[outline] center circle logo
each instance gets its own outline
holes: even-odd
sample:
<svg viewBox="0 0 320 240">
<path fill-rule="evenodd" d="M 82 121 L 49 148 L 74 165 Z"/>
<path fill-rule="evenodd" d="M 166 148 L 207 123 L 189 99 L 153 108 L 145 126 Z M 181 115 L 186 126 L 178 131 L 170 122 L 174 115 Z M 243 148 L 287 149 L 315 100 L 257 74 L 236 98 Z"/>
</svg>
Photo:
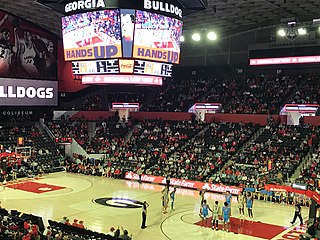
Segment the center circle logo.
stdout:
<svg viewBox="0 0 320 240">
<path fill-rule="evenodd" d="M 118 208 L 140 208 L 143 206 L 143 202 L 141 202 L 136 200 L 124 198 L 98 198 L 93 200 L 95 203 L 106 206 Z"/>
</svg>

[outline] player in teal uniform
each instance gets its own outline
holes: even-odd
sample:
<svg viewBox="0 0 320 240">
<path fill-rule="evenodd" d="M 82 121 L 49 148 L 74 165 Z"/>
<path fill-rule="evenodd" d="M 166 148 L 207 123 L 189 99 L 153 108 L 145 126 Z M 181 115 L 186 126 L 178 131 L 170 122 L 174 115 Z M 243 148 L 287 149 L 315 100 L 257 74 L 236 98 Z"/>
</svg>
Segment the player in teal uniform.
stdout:
<svg viewBox="0 0 320 240">
<path fill-rule="evenodd" d="M 253 213 L 252 209 L 253 203 L 253 198 L 250 192 L 247 193 L 246 201 L 246 205 L 248 210 L 248 214 L 249 218 L 253 220 Z"/>
<path fill-rule="evenodd" d="M 201 206 L 201 213 L 200 215 L 202 219 L 201 225 L 203 226 L 207 226 L 208 225 L 208 221 L 209 211 L 211 211 L 212 213 L 212 211 L 207 203 L 206 199 L 205 201 L 204 199 L 203 202 Z"/>
<path fill-rule="evenodd" d="M 228 233 L 229 231 L 229 227 L 230 215 L 230 211 L 231 213 L 230 207 L 227 202 L 225 202 L 223 208 L 222 206 L 223 222 L 223 230 L 227 231 Z"/>
<path fill-rule="evenodd" d="M 174 210 L 174 202 L 175 198 L 176 188 L 174 187 L 173 191 L 170 192 L 171 206 L 171 210 Z"/>
<path fill-rule="evenodd" d="M 231 191 L 226 191 L 225 200 L 225 202 L 227 202 L 230 209 L 230 216 L 231 214 L 231 208 L 232 196 L 230 192 Z"/>
<path fill-rule="evenodd" d="M 225 202 L 227 202 L 229 207 L 231 207 L 232 196 L 230 192 L 231 191 L 227 191 L 225 197 Z"/>
</svg>

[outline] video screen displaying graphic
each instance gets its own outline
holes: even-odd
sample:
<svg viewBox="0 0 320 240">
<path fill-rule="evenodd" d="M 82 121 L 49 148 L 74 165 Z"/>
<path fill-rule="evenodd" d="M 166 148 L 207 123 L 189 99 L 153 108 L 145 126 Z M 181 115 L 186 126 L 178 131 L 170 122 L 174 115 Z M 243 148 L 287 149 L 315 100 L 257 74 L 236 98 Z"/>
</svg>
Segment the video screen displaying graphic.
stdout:
<svg viewBox="0 0 320 240">
<path fill-rule="evenodd" d="M 83 84 L 120 84 L 125 83 L 129 84 L 158 85 L 162 84 L 162 77 L 172 77 L 172 66 L 179 63 L 180 59 L 180 38 L 182 34 L 183 22 L 177 19 L 159 14 L 140 10 L 128 9 L 114 9 L 110 10 L 104 10 L 81 13 L 63 17 L 62 20 L 62 26 L 65 61 L 72 61 L 72 71 L 74 75 L 83 76 L 82 80 Z M 115 78 L 116 75 L 127 75 L 123 78 L 117 77 L 113 80 L 106 75 L 111 75 Z"/>
<path fill-rule="evenodd" d="M 98 11 L 76 14 L 69 16 L 64 16 L 62 19 L 62 28 L 64 49 L 65 61 L 75 60 L 104 59 L 122 57 L 121 43 L 120 10 L 104 10 L 102 11 Z"/>
<path fill-rule="evenodd" d="M 165 62 L 178 64 L 180 56 L 180 37 L 182 33 L 182 27 L 183 23 L 179 20 L 154 13 L 137 10 L 136 13 L 135 23 L 134 46 L 133 57 L 136 58 Z"/>
<path fill-rule="evenodd" d="M 57 80 L 57 44 L 56 37 L 33 25 L 17 17 L 4 12 L 0 11 L 0 77 L 11 78 L 16 78 L 50 80 Z"/>
<path fill-rule="evenodd" d="M 172 64 L 156 62 L 140 60 L 126 59 L 108 59 L 106 60 L 80 61 L 76 61 L 72 62 L 72 71 L 74 75 L 92 75 L 107 74 L 130 73 L 141 75 L 159 76 L 166 77 L 172 77 Z"/>
</svg>

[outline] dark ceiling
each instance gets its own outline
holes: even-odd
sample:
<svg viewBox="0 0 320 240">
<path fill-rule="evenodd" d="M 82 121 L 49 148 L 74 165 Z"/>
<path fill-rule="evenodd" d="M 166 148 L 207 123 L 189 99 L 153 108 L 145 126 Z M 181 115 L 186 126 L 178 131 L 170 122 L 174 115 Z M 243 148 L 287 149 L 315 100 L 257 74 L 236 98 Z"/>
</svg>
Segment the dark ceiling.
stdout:
<svg viewBox="0 0 320 240">
<path fill-rule="evenodd" d="M 282 19 L 287 19 L 296 18 L 298 22 L 305 22 L 320 18 L 320 0 L 208 0 L 208 6 L 206 10 L 196 13 L 190 15 L 185 18 L 184 23 L 185 29 L 191 30 L 196 29 L 217 29 L 217 32 L 224 36 L 230 35 L 258 28 L 280 24 Z"/>
<path fill-rule="evenodd" d="M 184 17 L 184 30 L 205 29 L 216 29 L 221 37 L 249 30 L 272 25 L 279 24 L 282 19 L 295 17 L 299 22 L 311 21 L 320 17 L 320 0 L 208 0 L 207 8 L 205 10 L 193 12 L 189 10 L 187 16 Z M 60 20 L 62 14 L 55 11 L 31 0 L 0 0 L 0 9 L 4 10 L 30 21 L 61 37 Z M 191 6 L 201 0 L 180 0 L 182 4 Z"/>
</svg>

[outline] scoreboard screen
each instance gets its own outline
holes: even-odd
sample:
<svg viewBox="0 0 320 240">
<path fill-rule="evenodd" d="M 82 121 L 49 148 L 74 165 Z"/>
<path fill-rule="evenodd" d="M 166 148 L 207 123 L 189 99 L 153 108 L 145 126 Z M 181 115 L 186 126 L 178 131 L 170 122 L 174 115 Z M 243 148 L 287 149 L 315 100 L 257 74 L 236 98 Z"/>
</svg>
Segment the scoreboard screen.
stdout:
<svg viewBox="0 0 320 240">
<path fill-rule="evenodd" d="M 182 32 L 182 21 L 173 18 L 160 15 L 155 13 L 151 13 L 137 10 L 136 13 L 135 32 L 134 39 L 134 43 L 133 58 L 140 58 L 157 61 L 161 61 L 165 62 L 179 64 L 180 46 L 180 39 Z"/>
<path fill-rule="evenodd" d="M 115 58 L 122 57 L 121 46 L 120 19 L 120 10 L 105 10 L 101 11 L 98 11 L 76 14 L 69 16 L 62 17 L 62 26 L 63 42 L 65 61 L 79 60 L 98 59 Z"/>
<path fill-rule="evenodd" d="M 62 17 L 62 26 L 64 53 L 65 61 L 72 61 L 72 70 L 73 74 L 82 76 L 128 74 L 144 76 L 171 77 L 173 64 L 178 64 L 180 60 L 180 37 L 182 33 L 182 26 L 183 22 L 179 19 L 152 12 L 132 9 L 108 9 L 79 13 Z"/>
<path fill-rule="evenodd" d="M 135 60 L 134 68 L 134 72 L 135 74 L 150 75 L 168 77 L 172 77 L 172 64 L 168 64 L 155 62 L 139 60 Z"/>
<path fill-rule="evenodd" d="M 172 64 L 140 60 L 124 59 L 110 59 L 106 60 L 84 61 L 72 62 L 72 70 L 74 75 L 84 75 L 105 74 L 109 74 L 128 73 L 140 75 L 146 75 L 168 77 L 172 77 Z"/>
<path fill-rule="evenodd" d="M 107 60 L 103 60 L 87 61 L 82 61 L 72 62 L 72 70 L 74 75 L 79 75 L 106 74 L 110 73 L 111 74 L 119 73 L 119 60 L 117 59 L 111 59 Z"/>
</svg>

